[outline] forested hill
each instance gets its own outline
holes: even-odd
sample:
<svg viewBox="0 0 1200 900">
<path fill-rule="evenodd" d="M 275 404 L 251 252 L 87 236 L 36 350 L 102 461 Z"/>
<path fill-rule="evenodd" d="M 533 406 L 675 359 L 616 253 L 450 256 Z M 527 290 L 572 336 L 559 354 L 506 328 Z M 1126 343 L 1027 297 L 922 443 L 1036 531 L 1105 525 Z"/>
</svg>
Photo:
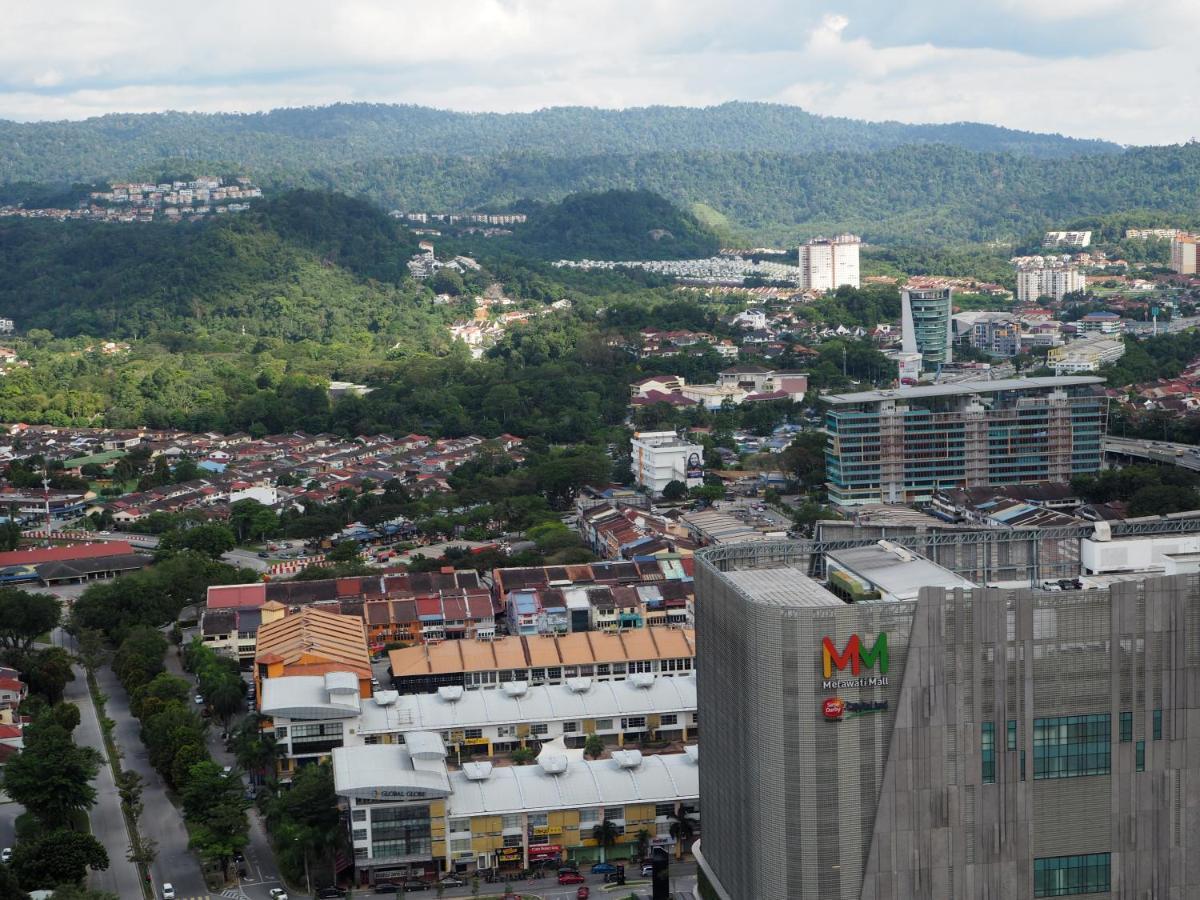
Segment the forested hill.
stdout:
<svg viewBox="0 0 1200 900">
<path fill-rule="evenodd" d="M 791 106 L 756 103 L 728 103 L 709 108 L 663 107 L 612 110 L 578 107 L 553 108 L 530 113 L 490 114 L 461 113 L 414 106 L 355 104 L 279 110 L 258 114 L 169 113 L 104 116 L 76 122 L 19 123 L 0 121 L 0 182 L 66 182 L 125 177 L 139 171 L 154 172 L 165 158 L 227 164 L 260 174 L 280 170 L 295 172 L 406 154 L 472 156 L 531 152 L 559 157 L 680 152 L 765 152 L 797 154 L 831 151 L 869 152 L 898 146 L 940 144 L 987 152 L 1002 152 L 1046 158 L 1118 152 L 1116 144 L 1013 130 L 984 124 L 913 125 L 817 116 Z"/>
<path fill-rule="evenodd" d="M 237 331 L 292 340 L 353 341 L 376 334 L 402 336 L 416 289 L 405 278 L 407 261 L 417 246 L 411 234 L 369 203 L 335 194 L 296 190 L 255 206 L 252 211 L 194 223 L 113 224 L 0 218 L 0 309 L 19 311 L 23 329 L 44 328 L 61 337 L 79 333 L 117 337 L 138 337 L 180 329 L 191 332 Z"/>
<path fill-rule="evenodd" d="M 712 255 L 720 248 L 721 241 L 710 228 L 660 196 L 647 191 L 611 190 L 606 192 L 569 195 L 560 202 L 529 207 L 529 224 L 519 226 L 511 239 L 500 243 L 522 255 L 544 259 L 581 258 L 629 260 L 644 259 L 700 258 Z"/>
</svg>

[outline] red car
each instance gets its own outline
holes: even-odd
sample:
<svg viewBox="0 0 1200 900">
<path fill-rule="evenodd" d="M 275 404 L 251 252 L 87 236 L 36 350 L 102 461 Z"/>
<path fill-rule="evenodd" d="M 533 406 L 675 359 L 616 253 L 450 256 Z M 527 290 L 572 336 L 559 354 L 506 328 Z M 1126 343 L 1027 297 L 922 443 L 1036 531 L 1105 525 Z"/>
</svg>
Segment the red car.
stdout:
<svg viewBox="0 0 1200 900">
<path fill-rule="evenodd" d="M 563 872 L 558 875 L 558 884 L 565 885 L 584 884 L 586 879 L 583 876 L 576 872 Z"/>
</svg>

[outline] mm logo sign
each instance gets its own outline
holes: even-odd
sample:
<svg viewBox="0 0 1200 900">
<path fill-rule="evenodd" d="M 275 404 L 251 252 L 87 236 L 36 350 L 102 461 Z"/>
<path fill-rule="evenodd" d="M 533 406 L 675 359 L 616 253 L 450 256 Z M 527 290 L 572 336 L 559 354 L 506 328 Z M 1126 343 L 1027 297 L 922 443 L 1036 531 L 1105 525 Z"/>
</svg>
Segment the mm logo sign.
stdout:
<svg viewBox="0 0 1200 900">
<path fill-rule="evenodd" d="M 846 688 L 883 686 L 888 684 L 887 674 L 889 663 L 886 633 L 880 633 L 869 650 L 859 635 L 852 635 L 841 652 L 829 636 L 822 639 L 822 655 L 823 689 L 834 690 Z M 840 672 L 848 667 L 853 678 L 846 680 L 834 677 L 835 670 Z M 863 668 L 876 670 L 876 675 L 862 676 Z"/>
</svg>

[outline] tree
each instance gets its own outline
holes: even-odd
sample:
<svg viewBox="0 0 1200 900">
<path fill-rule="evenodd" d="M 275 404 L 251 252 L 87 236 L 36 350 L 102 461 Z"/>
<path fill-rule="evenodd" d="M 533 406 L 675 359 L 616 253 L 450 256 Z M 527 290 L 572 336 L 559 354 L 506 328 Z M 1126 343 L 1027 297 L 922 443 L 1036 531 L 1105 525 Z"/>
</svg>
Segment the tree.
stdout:
<svg viewBox="0 0 1200 900">
<path fill-rule="evenodd" d="M 615 844 L 619 835 L 618 825 L 606 817 L 602 822 L 594 826 L 592 830 L 592 837 L 601 848 L 601 862 L 606 859 L 607 850 Z"/>
<path fill-rule="evenodd" d="M 672 480 L 664 486 L 662 493 L 662 498 L 667 501 L 672 502 L 680 501 L 686 497 L 687 493 L 687 488 L 684 482 L 677 480 Z"/>
<path fill-rule="evenodd" d="M 78 648 L 78 654 L 86 669 L 94 671 L 102 666 L 108 661 L 110 650 L 108 643 L 103 633 L 97 629 L 86 628 L 78 630 L 76 637 Z"/>
<path fill-rule="evenodd" d="M 261 776 L 272 767 L 278 755 L 277 745 L 273 735 L 262 731 L 261 725 L 265 718 L 259 715 L 252 715 L 241 721 L 232 736 L 233 751 L 238 764 L 253 776 Z"/>
<path fill-rule="evenodd" d="M 604 740 L 594 733 L 591 733 L 586 736 L 584 747 L 584 755 L 598 760 L 606 751 Z"/>
<path fill-rule="evenodd" d="M 676 859 L 681 859 L 685 845 L 690 844 L 695 832 L 695 821 L 686 814 L 671 813 L 670 818 L 670 834 L 675 841 Z"/>
<path fill-rule="evenodd" d="M 357 541 L 350 540 L 346 540 L 338 543 L 327 555 L 328 560 L 335 563 L 344 562 L 354 562 L 361 561 L 360 546 Z"/>
<path fill-rule="evenodd" d="M 151 716 L 165 705 L 171 703 L 186 704 L 191 694 L 190 684 L 184 679 L 164 671 L 155 676 L 151 681 L 133 691 L 130 698 L 130 710 L 138 719 Z"/>
<path fill-rule="evenodd" d="M 246 499 L 235 502 L 230 508 L 229 526 L 233 529 L 239 543 L 259 541 L 274 533 L 278 527 L 278 517 L 273 510 L 254 499 Z"/>
<path fill-rule="evenodd" d="M 96 803 L 96 791 L 91 783 L 102 761 L 100 754 L 92 748 L 76 746 L 72 741 L 70 731 L 49 712 L 41 714 L 25 731 L 25 749 L 7 763 L 4 774 L 4 785 L 7 793 L 48 827 L 65 827 L 70 824 L 74 813 L 88 810 Z"/>
<path fill-rule="evenodd" d="M 225 677 L 216 680 L 214 684 L 205 686 L 205 699 L 217 717 L 221 719 L 223 726 L 227 728 L 231 717 L 243 708 L 244 698 L 244 682 L 239 678 Z"/>
<path fill-rule="evenodd" d="M 303 858 L 325 859 L 332 873 L 333 854 L 345 844 L 345 832 L 340 819 L 334 785 L 332 769 L 328 764 L 305 767 L 296 773 L 289 790 L 271 801 L 267 809 L 267 820 L 273 833 L 281 835 L 276 845 L 284 845 L 289 854 L 299 850 Z"/>
<path fill-rule="evenodd" d="M 11 551 L 15 550 L 19 547 L 22 536 L 21 527 L 16 522 L 8 521 L 0 525 L 0 551 Z"/>
<path fill-rule="evenodd" d="M 29 650 L 37 638 L 58 625 L 61 613 L 61 602 L 53 595 L 29 592 L 11 587 L 1 587 L 0 592 L 0 649 Z"/>
<path fill-rule="evenodd" d="M 49 704 L 58 704 L 62 699 L 66 684 L 74 680 L 73 661 L 69 653 L 61 647 L 47 647 L 26 652 L 10 651 L 5 657 L 8 663 L 22 672 L 24 680 L 28 683 L 30 692 L 45 699 Z"/>
<path fill-rule="evenodd" d="M 514 750 L 510 755 L 513 763 L 517 765 L 530 765 L 536 758 L 536 753 L 533 749 L 526 747 L 521 747 Z"/>
<path fill-rule="evenodd" d="M 168 531 L 162 537 L 158 548 L 160 553 L 171 553 L 180 550 L 193 550 L 215 560 L 219 558 L 236 546 L 234 533 L 228 526 L 217 524 L 206 524 L 179 530 Z"/>
<path fill-rule="evenodd" d="M 148 683 L 165 670 L 163 659 L 168 648 L 168 640 L 155 628 L 146 626 L 133 629 L 121 643 L 114 655 L 112 667 L 114 672 L 131 696 L 140 686 Z"/>
<path fill-rule="evenodd" d="M 650 831 L 645 828 L 640 828 L 635 835 L 635 846 L 638 859 L 645 859 L 649 852 L 652 837 Z"/>
<path fill-rule="evenodd" d="M 22 885 L 30 889 L 47 889 L 62 884 L 80 883 L 89 869 L 96 870 L 108 869 L 108 856 L 102 844 L 92 835 L 62 827 L 43 833 L 32 839 L 19 841 L 13 853 L 12 865 Z"/>
</svg>

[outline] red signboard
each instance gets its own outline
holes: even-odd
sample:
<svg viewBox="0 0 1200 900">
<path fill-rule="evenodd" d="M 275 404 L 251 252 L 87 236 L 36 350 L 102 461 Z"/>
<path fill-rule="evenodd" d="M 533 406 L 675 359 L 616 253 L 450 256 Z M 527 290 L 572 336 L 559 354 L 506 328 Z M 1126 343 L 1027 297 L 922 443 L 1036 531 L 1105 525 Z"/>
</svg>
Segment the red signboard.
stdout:
<svg viewBox="0 0 1200 900">
<path fill-rule="evenodd" d="M 836 721 L 841 719 L 845 710 L 845 701 L 837 697 L 826 699 L 822 705 L 822 713 L 826 719 Z"/>
<path fill-rule="evenodd" d="M 529 855 L 530 859 L 556 857 L 561 855 L 562 849 L 561 845 L 534 845 L 529 847 Z"/>
</svg>

